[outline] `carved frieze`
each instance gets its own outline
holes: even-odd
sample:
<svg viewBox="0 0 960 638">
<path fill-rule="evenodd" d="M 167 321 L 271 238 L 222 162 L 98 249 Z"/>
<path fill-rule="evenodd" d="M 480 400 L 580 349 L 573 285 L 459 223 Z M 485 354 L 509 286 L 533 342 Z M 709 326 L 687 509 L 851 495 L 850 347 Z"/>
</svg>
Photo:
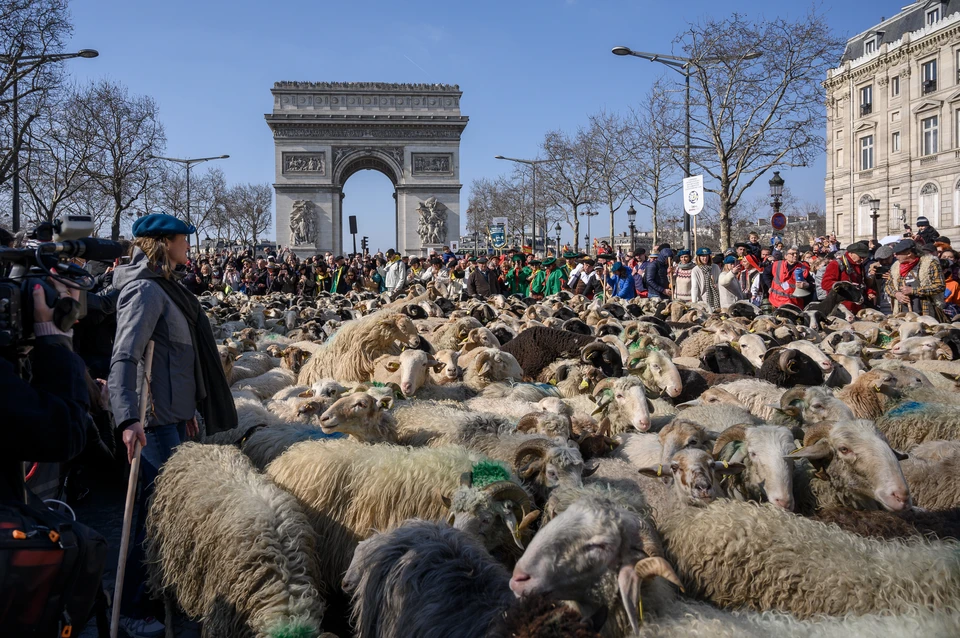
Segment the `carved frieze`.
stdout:
<svg viewBox="0 0 960 638">
<path fill-rule="evenodd" d="M 315 243 L 317 239 L 316 235 L 317 233 L 316 214 L 314 208 L 313 202 L 306 200 L 295 200 L 292 207 L 289 224 L 290 230 L 290 244 L 296 246 L 301 246 Z"/>
<path fill-rule="evenodd" d="M 305 174 L 318 175 L 322 176 L 326 174 L 326 163 L 325 152 L 317 153 L 283 153 L 282 164 L 282 172 L 285 174 Z"/>
<path fill-rule="evenodd" d="M 358 154 L 369 154 L 375 151 L 387 154 L 392 159 L 401 167 L 404 165 L 404 148 L 401 146 L 343 146 L 341 147 L 333 147 L 334 169 L 335 174 L 341 164 L 352 156 Z"/>
<path fill-rule="evenodd" d="M 453 173 L 452 166 L 453 158 L 452 154 L 416 153 L 412 153 L 413 174 L 440 174 L 449 175 Z"/>
<path fill-rule="evenodd" d="M 307 126 L 290 126 L 279 124 L 272 126 L 275 138 L 291 139 L 296 138 L 321 139 L 414 139 L 437 140 L 459 140 L 462 127 L 426 126 L 343 126 L 329 125 Z"/>
<path fill-rule="evenodd" d="M 447 234 L 446 229 L 447 207 L 434 197 L 430 197 L 419 205 L 417 212 L 419 213 L 418 228 L 417 232 L 423 244 L 445 244 Z"/>
<path fill-rule="evenodd" d="M 321 90 L 376 90 L 399 91 L 448 92 L 459 91 L 459 85 L 441 84 L 417 83 L 408 84 L 400 83 L 370 82 L 315 82 L 293 81 L 279 81 L 274 84 L 274 89 L 298 89 Z"/>
</svg>

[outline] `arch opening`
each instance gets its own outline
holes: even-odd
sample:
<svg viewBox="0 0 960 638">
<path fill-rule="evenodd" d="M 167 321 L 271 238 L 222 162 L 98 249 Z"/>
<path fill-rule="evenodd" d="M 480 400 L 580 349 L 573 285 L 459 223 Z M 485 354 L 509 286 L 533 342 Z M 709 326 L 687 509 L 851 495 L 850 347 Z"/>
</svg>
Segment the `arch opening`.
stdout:
<svg viewBox="0 0 960 638">
<path fill-rule="evenodd" d="M 349 217 L 354 214 L 357 218 L 357 233 L 356 240 L 357 252 L 362 252 L 362 237 L 368 237 L 370 254 L 374 254 L 379 251 L 385 252 L 388 248 L 396 248 L 398 229 L 396 192 L 395 183 L 385 171 L 374 168 L 358 167 L 347 174 L 341 188 L 342 244 L 344 253 L 353 252 L 353 237 L 350 232 Z"/>
</svg>

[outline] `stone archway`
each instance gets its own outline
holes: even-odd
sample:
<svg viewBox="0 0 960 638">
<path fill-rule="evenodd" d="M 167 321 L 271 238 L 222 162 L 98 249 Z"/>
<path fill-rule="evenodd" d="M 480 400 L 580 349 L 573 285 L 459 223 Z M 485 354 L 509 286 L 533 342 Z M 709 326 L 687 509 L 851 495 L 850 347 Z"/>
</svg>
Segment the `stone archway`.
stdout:
<svg viewBox="0 0 960 638">
<path fill-rule="evenodd" d="M 277 82 L 273 88 L 274 112 L 265 116 L 275 139 L 276 242 L 306 254 L 327 251 L 342 253 L 343 215 L 343 185 L 358 170 L 373 169 L 385 174 L 395 185 L 397 248 L 401 253 L 425 253 L 430 248 L 444 245 L 459 237 L 460 220 L 459 141 L 469 119 L 459 114 L 461 92 L 457 86 L 409 84 Z M 359 232 L 377 221 L 358 214 Z"/>
</svg>

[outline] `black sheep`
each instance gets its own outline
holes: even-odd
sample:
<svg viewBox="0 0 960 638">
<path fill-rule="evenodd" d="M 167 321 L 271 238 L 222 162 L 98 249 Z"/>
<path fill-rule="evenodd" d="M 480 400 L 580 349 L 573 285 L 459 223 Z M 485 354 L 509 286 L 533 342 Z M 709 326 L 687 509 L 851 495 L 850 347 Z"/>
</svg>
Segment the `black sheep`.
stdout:
<svg viewBox="0 0 960 638">
<path fill-rule="evenodd" d="M 952 359 L 955 361 L 960 359 L 960 329 L 953 328 L 943 330 L 937 333 L 936 337 L 943 341 L 950 349 L 952 353 Z"/>
<path fill-rule="evenodd" d="M 500 326 L 491 330 L 501 345 L 505 344 L 512 340 L 515 336 L 514 332 L 504 326 Z"/>
<path fill-rule="evenodd" d="M 804 353 L 787 347 L 770 349 L 766 354 L 761 368 L 757 374 L 757 378 L 774 384 L 779 387 L 788 388 L 798 386 L 811 386 L 822 385 L 824 381 L 823 373 L 819 365 L 810 357 Z"/>
<path fill-rule="evenodd" d="M 757 373 L 755 368 L 745 356 L 729 344 L 718 344 L 707 348 L 700 357 L 700 361 L 707 370 L 719 374 L 732 374 L 753 376 Z"/>
<path fill-rule="evenodd" d="M 593 331 L 590 326 L 578 318 L 572 318 L 574 319 L 569 319 L 563 322 L 561 326 L 563 330 L 578 334 L 591 336 L 593 335 Z"/>
<path fill-rule="evenodd" d="M 593 336 L 581 335 L 563 330 L 537 326 L 522 331 L 516 338 L 503 345 L 502 350 L 514 356 L 523 370 L 527 378 L 537 378 L 541 371 L 556 360 L 570 358 L 579 359 L 583 348 L 596 340 Z"/>
<path fill-rule="evenodd" d="M 854 283 L 843 281 L 838 281 L 831 289 L 822 300 L 812 302 L 806 306 L 807 310 L 814 310 L 819 312 L 826 317 L 830 316 L 834 311 L 842 302 L 847 301 L 860 305 L 864 303 L 864 297 L 861 286 Z"/>
<path fill-rule="evenodd" d="M 753 378 L 753 375 L 727 374 L 719 374 L 705 370 L 677 366 L 681 379 L 681 394 L 674 398 L 665 397 L 672 405 L 679 405 L 697 399 L 709 388 L 723 383 L 727 383 L 743 379 Z"/>
<path fill-rule="evenodd" d="M 588 364 L 600 369 L 606 377 L 618 377 L 623 376 L 623 363 L 622 358 L 618 349 L 602 341 L 597 341 L 587 345 L 581 351 L 580 359 L 583 363 Z"/>
<path fill-rule="evenodd" d="M 428 318 L 426 310 L 418 305 L 414 304 L 407 304 L 401 307 L 400 312 L 410 318 L 415 320 Z"/>
</svg>

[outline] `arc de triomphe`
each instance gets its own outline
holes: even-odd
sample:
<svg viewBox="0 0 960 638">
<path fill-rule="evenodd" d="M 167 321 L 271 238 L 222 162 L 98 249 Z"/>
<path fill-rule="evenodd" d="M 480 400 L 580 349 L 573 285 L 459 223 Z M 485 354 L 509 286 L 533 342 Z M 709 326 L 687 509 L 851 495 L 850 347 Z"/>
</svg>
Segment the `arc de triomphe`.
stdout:
<svg viewBox="0 0 960 638">
<path fill-rule="evenodd" d="M 396 247 L 400 253 L 424 253 L 431 247 L 440 247 L 459 237 L 460 220 L 459 139 L 469 119 L 459 113 L 461 92 L 457 85 L 318 82 L 277 82 L 272 90 L 274 99 L 273 112 L 264 116 L 275 139 L 276 182 L 276 235 L 278 244 L 306 253 L 329 251 L 342 255 L 342 239 L 345 220 L 342 214 L 343 186 L 352 173 L 372 168 L 385 174 L 395 185 Z M 356 211 L 360 235 L 368 234 L 374 224 L 383 222 L 365 211 Z"/>
</svg>

